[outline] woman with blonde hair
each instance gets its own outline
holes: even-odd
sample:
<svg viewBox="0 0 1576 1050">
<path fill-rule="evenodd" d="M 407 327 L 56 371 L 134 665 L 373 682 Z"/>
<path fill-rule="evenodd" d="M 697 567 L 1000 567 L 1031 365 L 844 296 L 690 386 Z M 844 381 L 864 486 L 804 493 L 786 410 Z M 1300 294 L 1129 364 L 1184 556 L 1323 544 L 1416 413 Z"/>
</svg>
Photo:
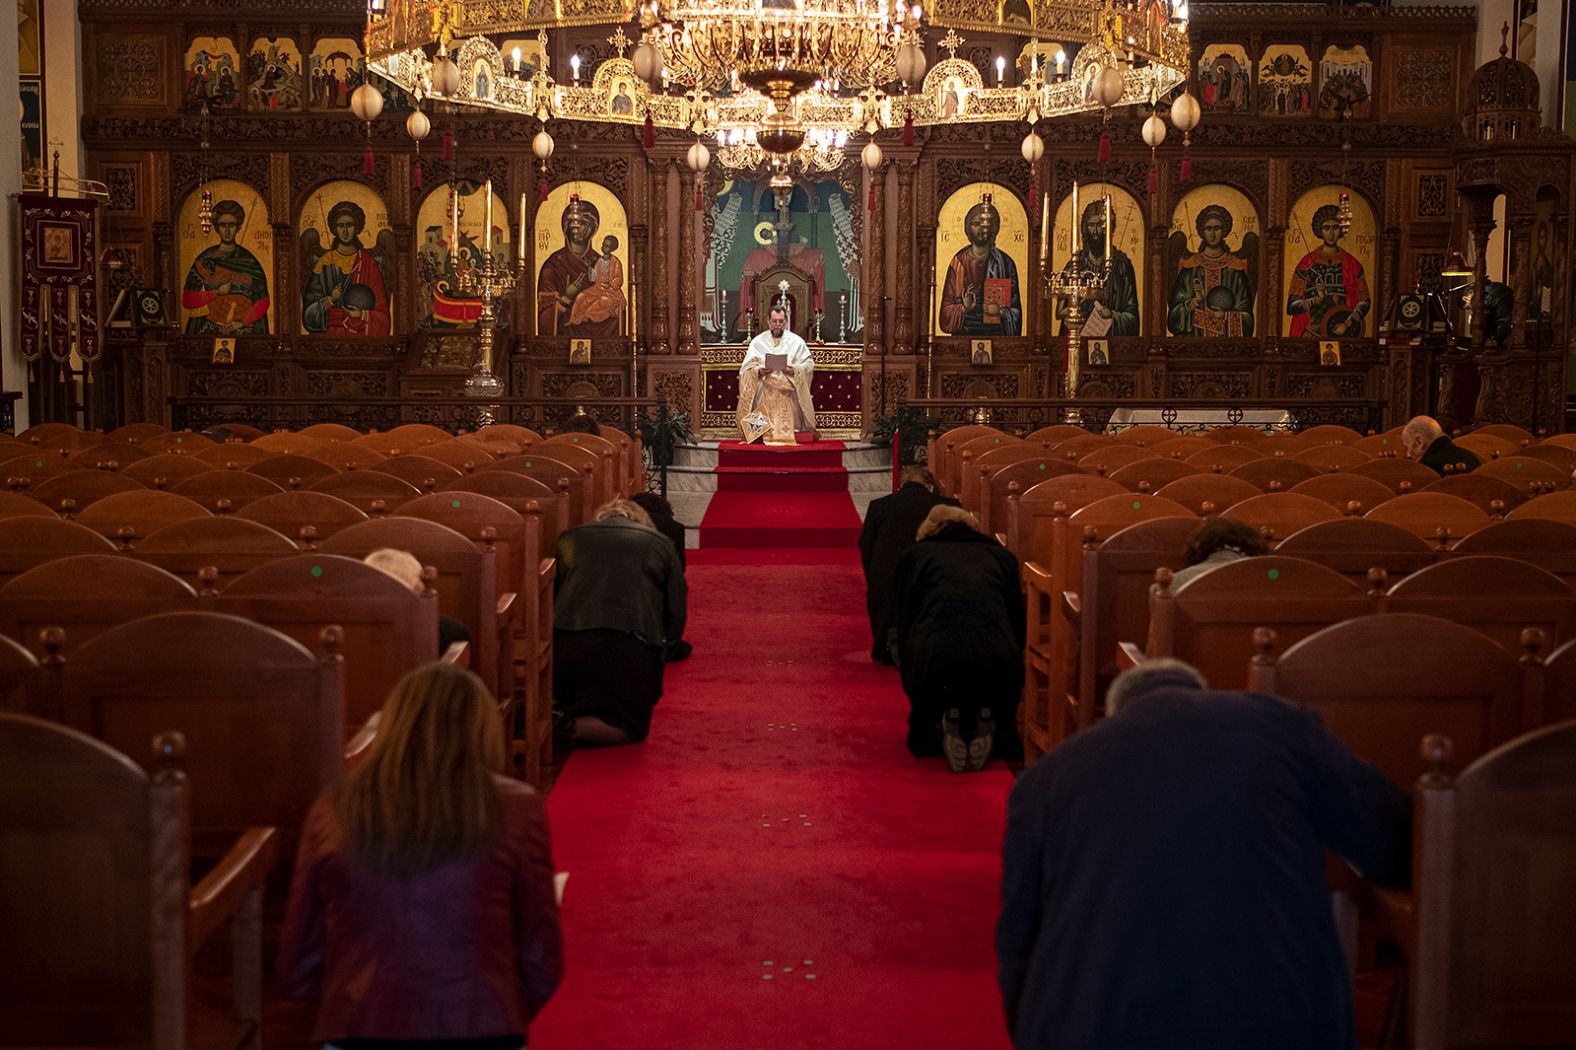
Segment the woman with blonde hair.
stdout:
<svg viewBox="0 0 1576 1050">
<path fill-rule="evenodd" d="M 640 742 L 649 734 L 653 710 L 662 693 L 665 647 L 682 639 L 687 613 L 687 593 L 683 567 L 671 542 L 656 530 L 647 511 L 627 499 L 614 499 L 595 510 L 594 522 L 564 531 L 556 548 L 554 651 L 555 740 L 601 746 Z"/>
<path fill-rule="evenodd" d="M 1016 730 L 1016 713 L 1023 684 L 1026 622 L 1017 558 L 981 530 L 974 516 L 957 506 L 933 506 L 916 533 L 917 542 L 903 553 L 896 568 L 896 635 L 902 684 L 911 703 L 907 746 L 915 756 L 942 754 L 954 772 L 983 769 L 992 755 L 1010 759 L 1022 753 Z"/>
<path fill-rule="evenodd" d="M 287 995 L 319 1002 L 314 1039 L 340 1048 L 441 1045 L 459 1050 L 520 1050 L 528 1025 L 561 982 L 562 958 L 547 822 L 541 799 L 530 786 L 504 777 L 505 745 L 495 702 L 480 679 L 468 670 L 436 661 L 406 674 L 386 701 L 376 739 L 364 763 L 316 801 L 303 829 L 280 946 L 279 975 Z"/>
</svg>

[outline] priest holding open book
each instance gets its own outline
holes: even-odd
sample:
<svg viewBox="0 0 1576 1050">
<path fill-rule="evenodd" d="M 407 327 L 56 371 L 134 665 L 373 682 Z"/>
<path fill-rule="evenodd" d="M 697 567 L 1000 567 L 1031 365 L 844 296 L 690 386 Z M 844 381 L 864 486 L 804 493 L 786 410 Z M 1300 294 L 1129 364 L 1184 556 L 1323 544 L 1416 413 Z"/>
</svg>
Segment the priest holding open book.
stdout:
<svg viewBox="0 0 1576 1050">
<path fill-rule="evenodd" d="M 738 406 L 738 421 L 744 441 L 748 443 L 763 439 L 767 445 L 794 445 L 797 431 L 815 432 L 815 418 L 810 389 L 815 365 L 805 340 L 787 329 L 787 310 L 782 306 L 773 306 L 768 315 L 768 328 L 751 341 L 740 369 L 740 394 Z"/>
</svg>

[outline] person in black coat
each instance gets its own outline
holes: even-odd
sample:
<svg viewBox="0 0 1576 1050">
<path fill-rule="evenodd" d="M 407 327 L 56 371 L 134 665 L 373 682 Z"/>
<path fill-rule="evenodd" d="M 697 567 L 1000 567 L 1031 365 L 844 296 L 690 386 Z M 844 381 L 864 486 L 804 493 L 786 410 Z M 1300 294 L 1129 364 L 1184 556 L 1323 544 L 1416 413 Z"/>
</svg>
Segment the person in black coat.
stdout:
<svg viewBox="0 0 1576 1050">
<path fill-rule="evenodd" d="M 687 570 L 686 555 L 686 526 L 676 520 L 671 504 L 661 495 L 647 490 L 630 496 L 630 500 L 647 512 L 656 530 L 669 539 L 675 547 L 681 570 Z M 688 658 L 692 654 L 693 646 L 687 640 L 678 639 L 667 642 L 665 649 L 666 662 L 674 662 Z"/>
<path fill-rule="evenodd" d="M 1336 930 L 1325 873 L 1325 849 L 1333 849 L 1372 881 L 1403 884 L 1410 857 L 1410 806 L 1407 795 L 1328 732 L 1314 713 L 1267 695 L 1209 690 L 1196 670 L 1176 660 L 1156 660 L 1117 676 L 1106 697 L 1108 717 L 1060 744 L 1020 778 L 1009 799 L 997 944 L 1000 982 L 1007 1022 L 1018 1048 L 1076 1047 L 1087 1050 L 1356 1050 L 1351 983 Z"/>
<path fill-rule="evenodd" d="M 900 486 L 895 493 L 875 500 L 869 505 L 859 539 L 859 546 L 866 583 L 867 611 L 873 639 L 871 655 L 873 660 L 890 665 L 894 663 L 891 647 L 891 631 L 894 625 L 896 567 L 901 554 L 915 543 L 916 532 L 932 508 L 938 505 L 958 506 L 957 501 L 935 494 L 935 478 L 925 467 L 909 466 L 899 474 Z"/>
<path fill-rule="evenodd" d="M 918 541 L 900 557 L 896 571 L 896 633 L 902 684 L 910 702 L 908 749 L 918 757 L 942 753 L 954 772 L 983 769 L 992 753 L 1008 759 L 1022 753 L 1016 730 L 1016 713 L 1024 682 L 1025 608 L 1016 557 L 982 531 L 971 514 L 955 506 L 933 507 L 918 531 Z"/>
<path fill-rule="evenodd" d="M 1454 473 L 1470 472 L 1482 464 L 1479 457 L 1469 450 L 1457 445 L 1446 435 L 1438 422 L 1430 417 L 1418 416 L 1407 422 L 1402 431 L 1402 443 L 1407 457 L 1416 461 L 1442 475 L 1449 469 Z"/>
</svg>

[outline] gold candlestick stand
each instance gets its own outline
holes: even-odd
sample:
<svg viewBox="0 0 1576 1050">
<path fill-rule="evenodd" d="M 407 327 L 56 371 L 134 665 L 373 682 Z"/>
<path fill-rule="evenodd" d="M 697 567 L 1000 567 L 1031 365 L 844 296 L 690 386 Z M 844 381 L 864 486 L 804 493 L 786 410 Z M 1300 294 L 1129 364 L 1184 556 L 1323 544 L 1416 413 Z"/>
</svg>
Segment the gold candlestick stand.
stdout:
<svg viewBox="0 0 1576 1050">
<path fill-rule="evenodd" d="M 461 275 L 458 284 L 462 293 L 481 296 L 481 311 L 478 317 L 478 352 L 475 372 L 465 380 L 464 389 L 466 396 L 482 401 L 495 401 L 504 395 L 504 383 L 493 371 L 496 319 L 493 300 L 509 296 L 517 286 L 517 273 L 506 263 L 501 263 L 488 252 L 480 265 Z M 479 410 L 478 425 L 485 426 L 495 422 L 494 405 L 485 404 Z"/>
</svg>

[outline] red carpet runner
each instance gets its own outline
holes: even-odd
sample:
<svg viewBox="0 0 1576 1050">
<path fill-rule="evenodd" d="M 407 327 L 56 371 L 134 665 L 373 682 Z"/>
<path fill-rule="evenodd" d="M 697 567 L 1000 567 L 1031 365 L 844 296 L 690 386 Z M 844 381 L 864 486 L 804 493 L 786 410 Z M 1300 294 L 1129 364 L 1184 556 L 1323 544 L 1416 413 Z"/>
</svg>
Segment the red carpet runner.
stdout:
<svg viewBox="0 0 1576 1050">
<path fill-rule="evenodd" d="M 568 977 L 529 1035 L 532 1050 L 994 1050 L 1008 1046 L 994 978 L 993 927 L 999 903 L 999 852 L 1009 775 L 999 765 L 979 775 L 950 775 L 939 762 L 913 760 L 902 747 L 906 705 L 894 672 L 870 664 L 861 575 L 853 551 L 780 552 L 790 564 L 738 565 L 744 552 L 690 555 L 692 659 L 670 668 L 649 741 L 636 747 L 575 753 L 548 801 L 558 868 L 569 872 L 563 910 Z"/>
<path fill-rule="evenodd" d="M 848 474 L 842 463 L 844 444 L 839 441 L 821 441 L 789 447 L 769 447 L 730 441 L 720 445 L 717 471 L 718 488 L 700 524 L 700 548 L 850 548 L 856 544 L 861 522 L 848 491 Z"/>
</svg>

